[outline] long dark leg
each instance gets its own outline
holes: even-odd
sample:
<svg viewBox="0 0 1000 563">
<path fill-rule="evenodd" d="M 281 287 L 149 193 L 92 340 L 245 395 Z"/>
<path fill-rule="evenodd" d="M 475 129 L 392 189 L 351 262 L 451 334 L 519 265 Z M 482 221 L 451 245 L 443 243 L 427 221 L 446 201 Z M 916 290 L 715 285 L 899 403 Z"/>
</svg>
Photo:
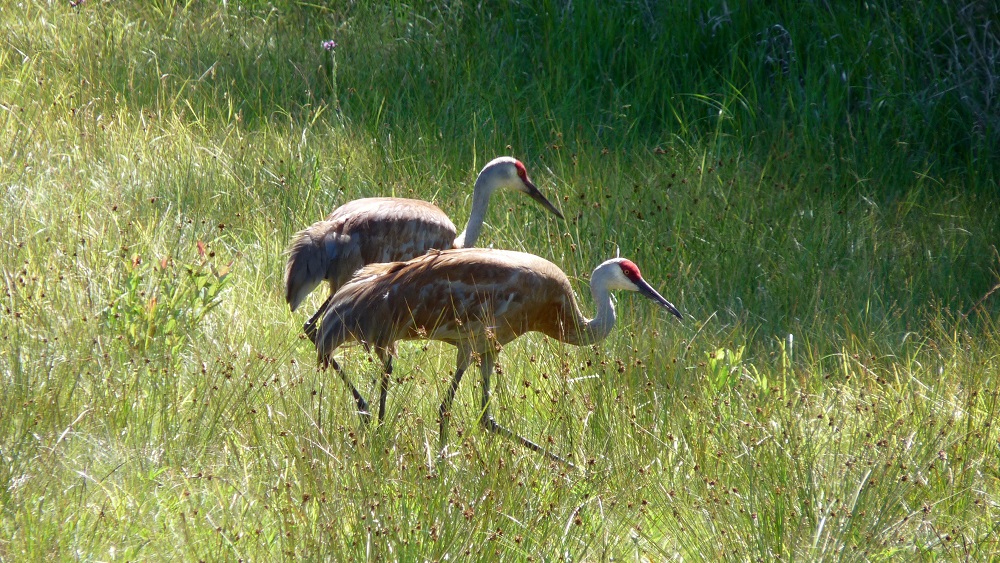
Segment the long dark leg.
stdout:
<svg viewBox="0 0 1000 563">
<path fill-rule="evenodd" d="M 384 367 L 380 382 L 379 413 L 378 421 L 380 425 L 385 419 L 385 409 L 389 384 L 393 368 L 393 356 L 388 353 L 381 353 Z"/>
<path fill-rule="evenodd" d="M 358 407 L 358 412 L 363 424 L 370 424 L 370 411 L 367 402 L 349 379 L 339 364 L 332 358 L 328 358 L 324 361 L 323 370 L 332 365 L 339 376 L 349 387 Z"/>
<path fill-rule="evenodd" d="M 312 342 L 315 343 L 317 332 L 317 324 L 320 318 L 325 311 L 334 294 L 332 291 L 325 301 L 307 321 L 303 326 L 303 331 Z"/>
<path fill-rule="evenodd" d="M 540 453 L 553 460 L 575 468 L 576 466 L 567 460 L 553 453 L 533 442 L 517 434 L 511 430 L 497 423 L 490 412 L 490 380 L 496 364 L 496 353 L 491 351 L 483 355 L 481 368 L 483 389 L 482 394 L 482 409 L 480 417 L 480 423 L 487 431 L 498 434 L 518 442 L 523 446 Z"/>
<path fill-rule="evenodd" d="M 439 408 L 439 434 L 440 442 L 439 447 L 442 455 L 447 444 L 447 437 L 451 415 L 450 410 L 461 379 L 471 360 L 471 352 L 467 349 L 459 347 L 455 373 L 447 391 L 445 398 Z"/>
</svg>

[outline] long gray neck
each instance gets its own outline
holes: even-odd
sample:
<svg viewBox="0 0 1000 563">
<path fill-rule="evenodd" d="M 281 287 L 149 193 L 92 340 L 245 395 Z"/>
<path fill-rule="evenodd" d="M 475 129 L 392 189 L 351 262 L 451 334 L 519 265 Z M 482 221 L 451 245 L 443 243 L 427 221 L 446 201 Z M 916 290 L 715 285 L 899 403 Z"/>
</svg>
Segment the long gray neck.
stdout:
<svg viewBox="0 0 1000 563">
<path fill-rule="evenodd" d="M 583 338 L 587 344 L 595 344 L 607 338 L 615 326 L 615 305 L 611 298 L 611 294 L 606 284 L 600 283 L 601 279 L 591 279 L 590 293 L 594 296 L 594 301 L 597 305 L 597 316 L 589 320 L 583 328 Z"/>
<path fill-rule="evenodd" d="M 582 328 L 579 340 L 581 344 L 593 344 L 603 340 L 611 333 L 616 321 L 616 314 L 613 302 L 608 286 L 608 281 L 605 277 L 606 272 L 599 268 L 593 272 L 591 280 L 591 292 L 597 308 L 597 314 L 593 319 L 587 320 Z"/>
<path fill-rule="evenodd" d="M 495 189 L 495 182 L 492 174 L 487 171 L 480 174 L 476 181 L 473 193 L 471 213 L 465 229 L 455 240 L 455 248 L 469 248 L 474 247 L 481 233 L 491 195 Z"/>
</svg>

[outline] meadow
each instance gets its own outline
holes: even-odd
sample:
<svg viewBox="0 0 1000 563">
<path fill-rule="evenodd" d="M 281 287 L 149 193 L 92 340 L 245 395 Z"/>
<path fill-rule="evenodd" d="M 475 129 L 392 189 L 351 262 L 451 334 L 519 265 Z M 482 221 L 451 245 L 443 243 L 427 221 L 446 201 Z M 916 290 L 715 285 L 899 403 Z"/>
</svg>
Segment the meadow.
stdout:
<svg viewBox="0 0 1000 563">
<path fill-rule="evenodd" d="M 0 5 L 0 561 L 440 561 L 993 560 L 1000 554 L 1000 325 L 1000 127 L 997 6 L 992 2 L 889 3 L 778 2 L 747 7 L 721 1 L 516 2 L 136 2 L 27 0 Z M 530 334 L 503 348 L 493 394 L 496 419 L 572 460 L 580 469 L 558 464 L 478 428 L 478 373 L 468 373 L 453 406 L 450 456 L 437 458 L 437 409 L 454 366 L 455 348 L 435 342 L 402 344 L 383 426 L 362 429 L 344 383 L 316 367 L 316 351 L 300 330 L 326 289 L 293 314 L 283 300 L 284 251 L 294 233 L 352 198 L 391 195 L 431 200 L 464 225 L 477 171 L 496 155 L 523 160 L 535 183 L 567 216 L 562 222 L 515 193 L 494 196 L 480 245 L 538 253 L 568 272 L 586 314 L 595 313 L 586 278 L 597 264 L 619 254 L 634 260 L 647 280 L 684 313 L 682 323 L 640 297 L 618 295 L 618 326 L 604 343 L 582 349 Z M 379 364 L 354 346 L 337 357 L 370 399 Z"/>
</svg>

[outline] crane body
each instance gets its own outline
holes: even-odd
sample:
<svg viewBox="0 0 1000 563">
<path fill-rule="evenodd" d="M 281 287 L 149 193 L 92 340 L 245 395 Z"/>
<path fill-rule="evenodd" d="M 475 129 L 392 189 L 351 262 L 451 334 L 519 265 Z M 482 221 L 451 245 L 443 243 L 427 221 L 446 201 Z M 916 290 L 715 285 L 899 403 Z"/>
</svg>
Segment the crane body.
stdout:
<svg viewBox="0 0 1000 563">
<path fill-rule="evenodd" d="M 331 286 L 331 294 L 350 279 L 355 272 L 367 264 L 407 260 L 425 253 L 431 249 L 452 248 L 456 234 L 456 226 L 436 205 L 421 200 L 398 198 L 376 197 L 353 200 L 335 209 L 326 219 L 317 222 L 297 233 L 290 247 L 285 276 L 286 300 L 293 312 L 312 290 L 325 280 Z"/>
<path fill-rule="evenodd" d="M 576 346 L 595 343 L 605 338 L 614 326 L 616 317 L 610 290 L 638 291 L 681 319 L 679 311 L 643 280 L 636 265 L 625 259 L 612 259 L 596 267 L 591 279 L 591 291 L 599 311 L 592 320 L 582 315 L 567 276 L 554 264 L 538 256 L 514 251 L 483 249 L 458 249 L 433 252 L 409 261 L 365 266 L 335 294 L 324 309 L 321 327 L 314 340 L 320 362 L 328 362 L 337 347 L 349 341 L 358 341 L 381 358 L 393 356 L 398 340 L 438 340 L 458 347 L 456 371 L 440 409 L 440 436 L 442 449 L 446 444 L 450 407 L 463 374 L 475 357 L 480 359 L 483 387 L 481 423 L 487 430 L 515 439 L 527 447 L 561 460 L 536 444 L 497 424 L 490 413 L 489 398 L 490 379 L 501 347 L 526 332 L 535 331 Z M 362 399 L 339 366 L 334 366 L 351 387 L 361 411 L 366 410 Z M 389 383 L 383 378 L 382 389 Z"/>
</svg>

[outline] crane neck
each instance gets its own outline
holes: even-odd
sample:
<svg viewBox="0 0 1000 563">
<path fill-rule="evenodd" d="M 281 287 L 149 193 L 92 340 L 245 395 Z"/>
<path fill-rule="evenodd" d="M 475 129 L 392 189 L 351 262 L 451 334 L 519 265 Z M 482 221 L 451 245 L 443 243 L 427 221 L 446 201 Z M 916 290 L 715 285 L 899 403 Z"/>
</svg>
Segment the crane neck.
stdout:
<svg viewBox="0 0 1000 563">
<path fill-rule="evenodd" d="M 616 322 L 616 313 L 612 297 L 606 283 L 595 275 L 592 279 L 591 292 L 597 308 L 597 312 L 595 317 L 586 321 L 582 327 L 581 344 L 594 344 L 603 340 L 610 334 Z"/>
<path fill-rule="evenodd" d="M 469 248 L 474 247 L 481 233 L 488 205 L 491 197 L 496 188 L 496 182 L 491 174 L 480 174 L 475 184 L 472 200 L 472 207 L 469 219 L 465 229 L 455 240 L 455 248 Z"/>
</svg>

